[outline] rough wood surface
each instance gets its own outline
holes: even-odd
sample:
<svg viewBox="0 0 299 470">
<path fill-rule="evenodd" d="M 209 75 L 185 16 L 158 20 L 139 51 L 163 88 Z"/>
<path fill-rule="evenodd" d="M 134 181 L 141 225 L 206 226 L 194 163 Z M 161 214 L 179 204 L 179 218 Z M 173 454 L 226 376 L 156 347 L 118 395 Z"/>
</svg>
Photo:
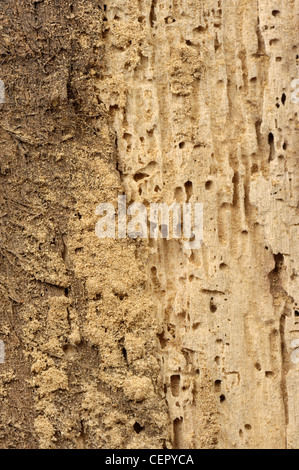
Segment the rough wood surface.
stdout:
<svg viewBox="0 0 299 470">
<path fill-rule="evenodd" d="M 298 82 L 298 0 L 110 0 L 105 3 L 94 0 L 46 0 L 42 1 L 2 0 L 0 7 L 0 79 L 5 83 L 5 103 L 0 104 L 0 339 L 5 345 L 5 363 L 0 365 L 0 448 L 299 448 L 299 363 L 295 348 L 299 343 L 299 263 Z M 201 250 L 185 250 L 182 240 L 100 240 L 95 236 L 96 206 L 103 201 L 117 205 L 118 194 L 125 194 L 129 202 L 204 203 L 204 240 Z"/>
</svg>

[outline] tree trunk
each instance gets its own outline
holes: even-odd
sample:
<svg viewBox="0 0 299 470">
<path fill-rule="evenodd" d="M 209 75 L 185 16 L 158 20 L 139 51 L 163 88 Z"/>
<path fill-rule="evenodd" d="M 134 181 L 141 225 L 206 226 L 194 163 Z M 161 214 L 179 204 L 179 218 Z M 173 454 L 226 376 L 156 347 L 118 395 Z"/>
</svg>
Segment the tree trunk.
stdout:
<svg viewBox="0 0 299 470">
<path fill-rule="evenodd" d="M 1 78 L 5 87 L 5 102 L 0 105 L 0 305 L 0 343 L 4 351 L 0 365 L 0 448 L 299 448 L 299 305 L 299 180 L 296 141 L 298 130 L 298 53 L 297 48 L 298 0 L 229 0 L 107 0 L 107 4 L 96 0 L 2 0 L 0 7 L 0 32 Z M 200 249 L 187 249 L 183 239 L 97 238 L 95 228 L 99 218 L 95 210 L 101 202 L 116 206 L 122 193 L 130 203 L 204 204 L 203 242 Z"/>
</svg>

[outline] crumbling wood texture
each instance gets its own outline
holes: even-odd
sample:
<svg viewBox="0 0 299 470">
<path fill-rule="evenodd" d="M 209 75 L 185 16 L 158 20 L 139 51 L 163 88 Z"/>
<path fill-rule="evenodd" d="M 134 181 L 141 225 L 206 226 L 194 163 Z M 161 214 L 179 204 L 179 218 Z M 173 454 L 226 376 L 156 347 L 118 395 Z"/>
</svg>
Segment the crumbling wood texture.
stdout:
<svg viewBox="0 0 299 470">
<path fill-rule="evenodd" d="M 5 82 L 6 100 L 0 107 L 0 340 L 5 344 L 5 363 L 0 365 L 0 448 L 299 448 L 299 365 L 294 359 L 294 344 L 299 338 L 299 212 L 298 103 L 294 82 L 298 77 L 298 0 L 106 0 L 46 0 L 42 1 L 2 0 L 0 7 L 0 78 Z M 126 194 L 127 202 L 204 203 L 204 240 L 201 250 L 186 250 L 182 240 L 97 239 L 95 207 L 103 201 L 117 205 L 118 194 Z"/>
</svg>

